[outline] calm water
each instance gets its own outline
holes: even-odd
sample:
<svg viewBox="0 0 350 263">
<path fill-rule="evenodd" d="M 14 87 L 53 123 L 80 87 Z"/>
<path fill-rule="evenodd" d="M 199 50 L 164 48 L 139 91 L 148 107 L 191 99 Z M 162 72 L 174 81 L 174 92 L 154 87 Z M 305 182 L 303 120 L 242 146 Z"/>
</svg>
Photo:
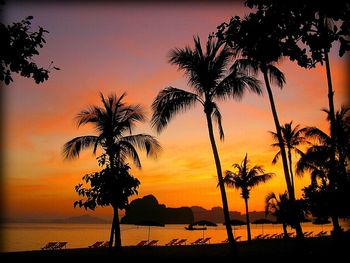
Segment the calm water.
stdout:
<svg viewBox="0 0 350 263">
<path fill-rule="evenodd" d="M 67 248 L 76 248 L 87 247 L 96 241 L 109 239 L 110 225 L 106 224 L 95 224 L 91 225 L 83 224 L 14 224 L 3 224 L 1 227 L 2 239 L 1 246 L 1 252 L 36 250 L 40 250 L 48 241 L 68 241 Z M 222 224 L 217 227 L 209 227 L 204 231 L 200 230 L 190 231 L 184 229 L 185 225 L 167 225 L 164 227 L 150 227 L 130 225 L 121 225 L 122 244 L 125 246 L 130 245 L 134 245 L 143 240 L 148 239 L 149 234 L 151 239 L 155 239 L 159 240 L 158 244 L 162 245 L 174 238 L 186 238 L 189 243 L 201 237 L 212 237 L 211 243 L 219 243 L 226 238 L 226 233 L 225 228 Z M 253 225 L 251 227 L 252 237 L 262 234 L 267 234 L 282 233 L 282 229 L 281 225 Z M 311 223 L 302 223 L 303 231 L 312 231 L 316 234 L 322 230 L 329 232 L 332 228 L 332 224 L 320 225 L 314 225 Z M 242 236 L 241 240 L 246 240 L 246 226 L 234 226 L 234 236 Z M 350 223 L 342 221 L 341 224 L 344 229 L 350 229 Z M 290 227 L 288 230 L 294 232 Z"/>
</svg>

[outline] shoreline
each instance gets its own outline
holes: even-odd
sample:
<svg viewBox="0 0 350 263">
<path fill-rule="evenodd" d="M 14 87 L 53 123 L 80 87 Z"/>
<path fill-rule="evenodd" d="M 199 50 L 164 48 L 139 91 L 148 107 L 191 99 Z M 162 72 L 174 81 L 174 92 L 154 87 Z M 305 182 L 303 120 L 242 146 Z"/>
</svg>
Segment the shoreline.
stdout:
<svg viewBox="0 0 350 263">
<path fill-rule="evenodd" d="M 162 246 L 144 247 L 128 246 L 124 247 L 120 250 L 110 250 L 106 248 L 76 248 L 46 251 L 40 250 L 17 252 L 0 252 L 0 262 L 19 262 L 22 260 L 39 263 L 44 262 L 64 262 L 62 261 L 97 262 L 127 261 L 136 262 L 162 262 L 166 261 L 177 262 L 231 262 L 236 258 L 241 260 L 276 261 L 284 261 L 308 260 L 343 259 L 348 257 L 348 247 L 350 243 L 350 234 L 345 234 L 336 238 L 331 236 L 312 238 L 306 238 L 301 242 L 295 239 L 285 240 L 281 239 L 254 240 L 249 245 L 247 241 L 237 242 L 238 254 L 233 254 L 227 244 L 190 245 L 176 246 Z"/>
</svg>

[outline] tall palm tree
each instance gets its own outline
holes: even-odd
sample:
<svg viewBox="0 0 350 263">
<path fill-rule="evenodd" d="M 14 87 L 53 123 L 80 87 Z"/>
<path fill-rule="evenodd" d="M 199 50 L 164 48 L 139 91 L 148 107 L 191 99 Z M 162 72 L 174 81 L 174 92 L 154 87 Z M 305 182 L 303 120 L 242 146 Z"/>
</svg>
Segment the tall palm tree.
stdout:
<svg viewBox="0 0 350 263">
<path fill-rule="evenodd" d="M 77 115 L 76 119 L 78 127 L 82 125 L 89 124 L 93 125 L 97 133 L 96 135 L 86 135 L 77 137 L 67 142 L 64 146 L 63 150 L 64 158 L 69 159 L 73 159 L 78 158 L 82 150 L 92 148 L 94 154 L 96 154 L 97 149 L 101 148 L 104 153 L 107 157 L 108 165 L 111 174 L 118 175 L 118 167 L 122 168 L 125 164 L 127 158 L 131 159 L 137 168 L 141 168 L 141 163 L 137 149 L 146 151 L 147 156 L 156 157 L 158 152 L 161 148 L 159 143 L 153 136 L 146 134 L 132 134 L 134 127 L 136 123 L 145 121 L 145 115 L 141 105 L 128 105 L 122 101 L 126 95 L 124 92 L 119 98 L 115 95 L 110 95 L 106 98 L 100 93 L 102 103 L 102 107 L 98 106 L 90 106 L 83 110 Z M 114 211 L 110 239 L 110 247 L 112 247 L 113 241 L 113 233 L 115 240 L 115 247 L 121 247 L 120 225 L 118 215 L 118 205 L 111 203 Z"/>
<path fill-rule="evenodd" d="M 253 187 L 265 182 L 272 177 L 275 173 L 266 173 L 262 166 L 257 165 L 250 167 L 248 158 L 246 153 L 244 160 L 240 164 L 236 163 L 231 166 L 237 170 L 232 172 L 233 171 L 227 170 L 225 173 L 224 181 L 227 186 L 242 190 L 241 191 L 241 195 L 245 202 L 247 228 L 248 242 L 251 242 L 251 237 L 249 216 L 248 201 L 250 196 L 250 192 Z"/>
<path fill-rule="evenodd" d="M 281 130 L 283 139 L 284 147 L 287 149 L 288 153 L 289 169 L 294 196 L 295 195 L 294 178 L 293 168 L 292 155 L 292 151 L 297 155 L 301 156 L 304 153 L 297 147 L 308 142 L 303 134 L 306 132 L 306 128 L 301 128 L 300 130 L 300 125 L 296 125 L 293 129 L 292 125 L 292 121 L 289 123 L 287 123 L 281 127 Z M 275 142 L 272 146 L 278 148 L 279 148 L 278 135 L 274 132 L 270 131 L 271 135 L 272 135 Z M 281 154 L 281 151 L 278 151 L 274 157 L 272 161 L 273 165 L 277 163 Z"/>
<path fill-rule="evenodd" d="M 275 126 L 280 152 L 287 189 L 291 200 L 295 200 L 294 193 L 289 172 L 287 156 L 284 145 L 280 122 L 279 119 L 271 86 L 272 82 L 282 89 L 286 81 L 284 75 L 275 65 L 282 57 L 284 51 L 280 43 L 281 32 L 280 28 L 275 28 L 273 20 L 265 20 L 261 12 L 255 14 L 251 13 L 242 20 L 238 17 L 231 19 L 231 23 L 229 27 L 226 40 L 227 44 L 231 46 L 235 52 L 236 57 L 243 57 L 237 61 L 240 68 L 250 74 L 250 72 L 255 74 L 262 73 L 269 100 Z M 303 232 L 300 224 L 296 224 L 296 230 L 298 238 L 303 238 Z"/>
<path fill-rule="evenodd" d="M 209 137 L 214 157 L 223 206 L 224 216 L 229 243 L 235 248 L 235 242 L 233 237 L 229 214 L 227 199 L 224 185 L 220 160 L 215 140 L 213 128 L 213 118 L 218 124 L 220 139 L 224 139 L 224 133 L 221 121 L 222 117 L 217 104 L 215 100 L 219 99 L 237 98 L 241 98 L 247 89 L 260 95 L 261 91 L 259 85 L 255 78 L 247 76 L 234 67 L 229 72 L 227 69 L 232 55 L 228 48 L 211 37 L 208 38 L 205 51 L 202 47 L 198 36 L 194 38 L 194 48 L 186 47 L 181 49 L 175 48 L 170 52 L 169 61 L 172 65 L 177 65 L 179 69 L 183 71 L 187 77 L 189 86 L 194 90 L 192 92 L 173 87 L 167 87 L 159 92 L 152 105 L 153 111 L 152 124 L 159 133 L 166 127 L 171 119 L 177 114 L 185 111 L 199 104 L 203 106 L 208 128 Z"/>
</svg>

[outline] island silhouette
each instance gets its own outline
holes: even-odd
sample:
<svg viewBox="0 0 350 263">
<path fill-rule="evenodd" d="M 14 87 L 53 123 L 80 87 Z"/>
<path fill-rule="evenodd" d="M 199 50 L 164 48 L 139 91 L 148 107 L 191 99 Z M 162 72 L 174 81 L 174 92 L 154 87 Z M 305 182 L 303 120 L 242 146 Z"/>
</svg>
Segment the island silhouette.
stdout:
<svg viewBox="0 0 350 263">
<path fill-rule="evenodd" d="M 125 215 L 121 220 L 121 224 L 135 224 L 141 221 L 146 221 L 150 220 L 165 224 L 190 224 L 196 221 L 203 220 L 208 220 L 217 223 L 224 223 L 223 208 L 221 207 L 214 207 L 209 210 L 199 206 L 172 208 L 167 208 L 165 204 L 160 204 L 154 195 L 148 195 L 136 199 L 131 202 L 129 207 L 126 211 Z M 265 217 L 265 211 L 252 211 L 248 213 L 252 220 L 255 220 L 263 218 L 267 218 L 272 221 L 276 221 L 275 217 L 270 215 Z M 230 218 L 245 221 L 245 215 L 237 211 L 230 211 Z"/>
</svg>

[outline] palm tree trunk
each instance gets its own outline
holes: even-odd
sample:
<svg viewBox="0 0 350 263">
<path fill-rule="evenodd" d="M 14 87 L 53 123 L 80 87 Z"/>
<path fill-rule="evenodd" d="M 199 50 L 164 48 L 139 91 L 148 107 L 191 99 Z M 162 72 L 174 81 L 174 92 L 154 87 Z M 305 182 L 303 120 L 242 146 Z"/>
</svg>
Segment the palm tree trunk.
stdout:
<svg viewBox="0 0 350 263">
<path fill-rule="evenodd" d="M 272 91 L 269 82 L 267 72 L 267 70 L 263 68 L 262 71 L 264 78 L 265 83 L 269 98 L 271 109 L 272 112 L 275 125 L 276 131 L 277 136 L 280 149 L 282 160 L 284 172 L 287 187 L 290 198 L 296 199 L 293 195 L 292 187 L 288 168 L 288 164 L 282 136 L 280 124 L 278 117 L 277 112 L 275 105 Z"/>
<path fill-rule="evenodd" d="M 330 135 L 331 143 L 331 158 L 330 163 L 331 167 L 331 176 L 329 176 L 330 185 L 332 194 L 335 190 L 336 179 L 334 177 L 337 173 L 335 166 L 336 145 L 335 144 L 335 119 L 334 98 L 333 100 L 334 92 L 332 86 L 331 74 L 328 53 L 325 49 L 324 51 L 325 61 L 326 67 L 326 71 L 328 87 L 328 93 L 329 111 L 330 127 L 331 137 Z M 339 224 L 337 212 L 333 211 L 332 215 L 331 215 L 333 227 L 333 233 L 337 234 L 337 233 L 341 232 L 341 228 Z"/>
<path fill-rule="evenodd" d="M 244 200 L 245 200 L 246 215 L 247 231 L 248 241 L 250 244 L 251 240 L 251 236 L 250 225 L 248 205 L 248 199 L 245 198 Z"/>
<path fill-rule="evenodd" d="M 211 112 L 206 112 L 206 116 L 208 128 L 209 136 L 215 161 L 218 179 L 221 195 L 223 207 L 224 217 L 227 234 L 229 243 L 231 247 L 235 252 L 237 251 L 236 242 L 235 242 L 231 226 L 229 212 L 227 199 L 222 173 L 221 165 L 217 148 L 214 136 L 211 116 Z"/>
<path fill-rule="evenodd" d="M 289 148 L 288 147 L 288 152 L 289 166 L 290 172 L 291 182 L 293 194 L 295 196 L 294 178 L 293 172 L 292 159 L 291 149 Z"/>
<path fill-rule="evenodd" d="M 118 213 L 118 209 L 115 207 L 113 207 L 114 217 L 113 215 L 113 220 L 115 228 L 114 227 L 115 243 L 115 247 L 116 249 L 120 249 L 121 247 L 121 240 L 120 225 Z"/>
<path fill-rule="evenodd" d="M 114 216 L 113 216 L 111 228 L 109 243 L 109 249 L 112 249 L 113 245 L 114 238 L 115 226 Z"/>
<path fill-rule="evenodd" d="M 294 193 L 291 182 L 289 172 L 287 159 L 282 136 L 281 129 L 276 109 L 275 105 L 272 91 L 270 86 L 266 68 L 266 66 L 261 68 L 261 70 L 263 74 L 265 83 L 269 98 L 271 109 L 273 116 L 275 124 L 277 137 L 279 142 L 279 144 L 282 160 L 285 178 L 290 199 L 295 202 L 295 198 Z M 296 227 L 297 238 L 303 238 L 303 233 L 301 227 L 300 222 L 297 222 L 295 227 Z"/>
<path fill-rule="evenodd" d="M 286 223 L 282 223 L 283 230 L 284 236 L 283 234 L 284 239 L 290 238 L 289 237 L 287 230 L 287 224 Z"/>
</svg>

